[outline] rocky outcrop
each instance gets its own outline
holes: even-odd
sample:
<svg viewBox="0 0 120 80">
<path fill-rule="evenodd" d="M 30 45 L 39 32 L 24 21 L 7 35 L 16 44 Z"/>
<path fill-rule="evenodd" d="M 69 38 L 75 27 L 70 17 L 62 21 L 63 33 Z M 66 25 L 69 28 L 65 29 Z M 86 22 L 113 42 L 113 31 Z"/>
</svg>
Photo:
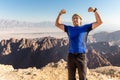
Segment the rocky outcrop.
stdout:
<svg viewBox="0 0 120 80">
<path fill-rule="evenodd" d="M 67 63 L 66 61 L 62 60 L 58 61 L 57 63 L 51 62 L 53 63 L 50 63 L 41 69 L 36 69 L 35 67 L 31 68 L 31 67 L 24 69 L 13 69 L 13 67 L 9 65 L 1 65 L 0 63 L 0 80 L 10 80 L 8 79 L 13 80 L 68 80 L 68 72 L 66 67 Z M 112 66 L 107 66 L 105 67 L 101 67 L 94 69 L 87 69 L 87 79 L 92 80 L 120 80 L 120 67 Z M 79 79 L 78 74 L 77 72 L 76 74 L 76 78 L 77 80 Z"/>
<path fill-rule="evenodd" d="M 116 66 L 120 66 L 119 60 L 120 58 L 120 47 L 117 45 L 111 45 L 110 42 L 99 42 L 97 43 L 93 43 L 88 45 L 88 49 L 91 49 L 89 50 L 94 49 L 100 54 L 98 55 L 101 55 L 102 56 L 109 61 L 112 65 Z"/>
<path fill-rule="evenodd" d="M 44 66 L 50 62 L 56 62 L 61 59 L 64 58 L 66 60 L 67 60 L 66 55 L 67 57 L 68 40 L 64 39 L 58 39 L 50 37 L 46 37 L 44 38 L 39 40 L 21 39 L 20 40 L 12 38 L 9 40 L 2 40 L 0 44 L 0 63 L 2 64 L 6 64 L 13 65 L 14 68 L 26 68 L 32 66 L 36 66 L 34 67 L 40 68 Z"/>
<path fill-rule="evenodd" d="M 88 67 L 91 68 L 95 68 L 105 66 L 111 66 L 112 64 L 104 57 L 100 54 L 98 54 L 100 53 L 94 50 L 95 49 L 92 49 L 88 50 L 87 56 L 88 60 Z"/>
</svg>

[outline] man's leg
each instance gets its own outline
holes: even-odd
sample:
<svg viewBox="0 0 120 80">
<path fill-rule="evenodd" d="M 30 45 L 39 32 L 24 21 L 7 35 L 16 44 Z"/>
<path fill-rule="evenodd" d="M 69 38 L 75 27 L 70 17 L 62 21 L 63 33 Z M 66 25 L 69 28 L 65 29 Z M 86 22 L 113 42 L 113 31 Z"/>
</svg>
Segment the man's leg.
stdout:
<svg viewBox="0 0 120 80">
<path fill-rule="evenodd" d="M 76 69 L 75 58 L 74 54 L 69 54 L 68 57 L 68 80 L 76 80 L 75 76 L 76 72 Z"/>
<path fill-rule="evenodd" d="M 87 68 L 86 55 L 87 54 L 81 54 L 77 56 L 77 66 L 78 68 L 79 80 L 88 80 L 86 78 Z"/>
</svg>

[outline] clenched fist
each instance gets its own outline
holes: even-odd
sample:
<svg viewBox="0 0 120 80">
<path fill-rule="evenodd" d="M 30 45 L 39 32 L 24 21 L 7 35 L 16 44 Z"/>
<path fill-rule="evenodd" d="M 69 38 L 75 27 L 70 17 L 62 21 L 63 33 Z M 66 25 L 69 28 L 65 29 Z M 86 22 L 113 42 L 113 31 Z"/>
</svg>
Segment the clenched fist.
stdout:
<svg viewBox="0 0 120 80">
<path fill-rule="evenodd" d="M 94 12 L 95 8 L 89 7 L 88 10 L 88 12 Z"/>
<path fill-rule="evenodd" d="M 65 14 L 66 12 L 66 10 L 64 9 L 62 9 L 59 14 L 62 15 L 60 14 Z"/>
</svg>

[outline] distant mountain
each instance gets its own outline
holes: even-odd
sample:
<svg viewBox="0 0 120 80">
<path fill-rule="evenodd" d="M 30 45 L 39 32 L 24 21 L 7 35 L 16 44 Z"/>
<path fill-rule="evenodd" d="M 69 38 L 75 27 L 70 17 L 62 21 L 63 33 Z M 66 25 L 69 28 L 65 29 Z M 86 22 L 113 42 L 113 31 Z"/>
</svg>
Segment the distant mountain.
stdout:
<svg viewBox="0 0 120 80">
<path fill-rule="evenodd" d="M 53 32 L 61 32 L 60 29 L 59 29 L 55 26 L 55 22 L 46 21 L 44 22 L 40 22 L 34 23 L 36 22 L 32 23 L 34 22 L 27 22 L 23 21 L 25 22 L 14 20 L 2 20 L 4 19 L 0 20 L 0 33 L 38 33 Z"/>
<path fill-rule="evenodd" d="M 93 35 L 93 39 L 94 37 L 96 41 L 99 42 L 103 42 L 107 41 L 105 42 L 112 41 L 116 41 L 120 40 L 120 31 L 116 31 L 114 32 L 109 33 L 107 32 L 103 32 L 97 33 Z"/>
<path fill-rule="evenodd" d="M 48 22 L 50 21 L 46 22 L 48 21 L 44 22 L 40 22 L 36 23 L 31 22 L 27 22 L 23 21 L 25 22 L 14 20 L 7 20 L 1 19 L 0 22 L 0 27 L 4 27 L 8 28 L 13 27 L 11 28 L 16 27 L 21 27 L 19 28 L 26 27 L 45 27 L 43 28 L 47 27 L 51 27 L 56 26 L 54 24 L 56 23 L 52 22 Z"/>
<path fill-rule="evenodd" d="M 51 62 L 57 62 L 61 59 L 65 59 L 63 60 L 67 61 L 68 49 L 69 43 L 68 45 L 68 40 L 67 38 L 63 38 L 59 39 L 51 37 L 44 37 L 46 38 L 34 39 L 20 39 L 20 40 L 12 38 L 9 40 L 2 40 L 0 43 L 0 64 L 7 64 L 11 65 L 15 68 L 20 68 L 35 67 L 40 68 L 46 65 Z M 120 47 L 116 46 L 111 46 L 107 44 L 109 43 L 100 42 L 102 43 L 93 43 L 88 45 L 88 50 L 89 52 L 87 53 L 88 61 L 88 67 L 90 68 L 94 68 L 103 66 L 114 65 L 120 66 L 119 60 L 120 56 Z"/>
<path fill-rule="evenodd" d="M 9 29 L 13 28 L 13 30 L 16 30 L 16 28 L 20 28 L 18 29 L 23 30 L 25 27 L 26 29 L 26 30 L 30 28 L 33 28 L 31 29 L 36 28 L 44 28 L 44 31 L 47 30 L 49 31 L 49 29 L 52 30 L 52 28 L 54 32 L 56 30 L 55 27 L 56 29 L 55 22 L 48 21 L 40 22 L 28 22 L 24 21 L 10 20 L 0 19 L 0 31 L 1 29 L 1 32 L 4 27 L 6 31 L 6 28 L 11 28 Z M 100 41 L 102 41 L 109 40 L 109 41 L 114 38 L 115 39 L 120 39 L 115 37 L 116 36 L 118 35 L 119 37 L 118 33 L 119 35 L 120 31 L 119 31 L 117 32 L 113 33 L 115 32 L 111 33 L 105 32 L 97 33 L 92 37 L 94 38 L 98 38 L 95 40 Z M 72 23 L 70 22 L 63 22 L 63 23 L 68 25 L 72 25 Z M 110 34 L 113 34 L 114 37 L 111 37 L 112 35 Z M 94 34 L 94 31 L 90 32 L 92 33 L 93 32 Z M 42 31 L 43 33 L 43 30 Z"/>
<path fill-rule="evenodd" d="M 115 31 L 110 33 L 108 32 L 102 32 L 94 34 L 88 37 L 88 42 L 90 43 L 103 42 L 108 42 L 110 44 L 108 45 L 114 46 L 112 45 L 116 45 L 120 46 L 120 31 Z M 89 37 L 90 37 L 90 38 L 89 39 Z"/>
<path fill-rule="evenodd" d="M 44 37 L 46 38 L 42 38 L 38 40 L 37 38 L 37 40 L 23 39 L 20 40 L 12 38 L 13 39 L 7 40 L 2 40 L 0 43 L 0 63 L 2 64 L 6 64 L 13 65 L 14 68 L 24 68 L 32 66 L 36 66 L 36 67 L 40 68 L 44 66 L 50 62 L 56 62 L 61 59 L 62 59 L 62 58 L 66 60 L 67 51 L 67 47 L 66 46 L 68 43 L 69 42 L 64 39 L 58 39 L 50 37 Z"/>
<path fill-rule="evenodd" d="M 49 27 L 53 28 L 52 27 L 54 28 L 55 26 L 55 22 L 50 21 L 36 22 L 28 22 L 24 21 L 10 20 L 0 19 L 0 27 L 4 27 L 8 28 L 13 27 L 21 27 L 19 28 L 26 27 L 40 27 L 38 28 L 42 27 L 45 28 Z M 63 22 L 66 24 L 71 24 L 72 26 L 72 23 L 68 22 Z"/>
</svg>

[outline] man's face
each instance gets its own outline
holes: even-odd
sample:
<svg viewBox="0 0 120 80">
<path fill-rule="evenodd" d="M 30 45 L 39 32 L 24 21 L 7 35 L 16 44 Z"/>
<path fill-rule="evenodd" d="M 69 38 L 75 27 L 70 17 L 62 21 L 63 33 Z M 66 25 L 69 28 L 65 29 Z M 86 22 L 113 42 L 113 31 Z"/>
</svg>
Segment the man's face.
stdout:
<svg viewBox="0 0 120 80">
<path fill-rule="evenodd" d="M 81 21 L 79 16 L 73 16 L 72 19 L 73 25 L 76 26 L 80 26 L 81 25 Z"/>
</svg>

